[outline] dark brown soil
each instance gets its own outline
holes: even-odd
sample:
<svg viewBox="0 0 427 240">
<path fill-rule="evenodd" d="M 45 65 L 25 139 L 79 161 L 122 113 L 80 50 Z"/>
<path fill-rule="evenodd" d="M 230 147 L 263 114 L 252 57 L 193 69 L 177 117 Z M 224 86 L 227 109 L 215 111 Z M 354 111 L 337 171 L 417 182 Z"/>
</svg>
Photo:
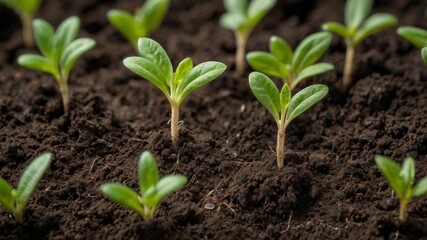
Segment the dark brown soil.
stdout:
<svg viewBox="0 0 427 240">
<path fill-rule="evenodd" d="M 4 209 L 0 209 L 0 239 L 427 239 L 427 197 L 415 199 L 410 205 L 409 222 L 400 225 L 397 220 L 398 201 L 374 163 L 374 154 L 383 154 L 399 160 L 412 155 L 417 161 L 417 180 L 427 174 L 427 68 L 422 62 L 419 51 L 400 39 L 392 29 L 370 38 L 358 48 L 354 84 L 345 95 L 333 86 L 341 80 L 345 48 L 342 41 L 336 36 L 324 60 L 336 65 L 337 70 L 301 84 L 324 83 L 331 87 L 328 97 L 293 122 L 288 129 L 286 167 L 279 170 L 275 165 L 275 125 L 271 116 L 255 99 L 249 90 L 246 78 L 233 75 L 234 41 L 232 33 L 219 27 L 218 20 L 223 11 L 222 0 L 174 0 L 164 24 L 152 36 L 166 48 L 175 65 L 184 57 L 191 56 L 196 63 L 208 60 L 223 61 L 230 69 L 212 84 L 197 91 L 186 100 L 182 107 L 182 137 L 178 153 L 172 150 L 169 138 L 169 105 L 161 92 L 123 67 L 121 59 L 134 54 L 134 50 L 108 23 L 105 16 L 110 8 L 132 10 L 143 1 L 121 0 L 45 0 L 38 15 L 56 25 L 69 15 L 79 15 L 82 20 L 81 36 L 89 36 L 97 40 L 97 47 L 84 56 L 77 64 L 70 79 L 71 99 L 71 113 L 64 116 L 56 84 L 50 76 L 21 68 L 15 61 L 20 54 L 37 50 L 23 48 L 19 20 L 12 11 L 0 6 L 0 153 L 0 176 L 16 185 L 20 175 L 31 159 L 46 150 L 54 153 L 53 162 L 30 201 L 22 225 L 16 223 Z M 100 184 L 113 181 L 123 182 L 137 190 L 136 163 L 143 150 L 151 150 L 157 158 L 162 175 L 180 172 L 188 177 L 189 183 L 180 191 L 167 198 L 161 205 L 153 222 L 148 223 L 134 213 L 107 200 L 99 191 Z M 248 50 L 265 50 L 271 35 L 281 35 L 294 46 L 307 35 L 319 30 L 321 23 L 330 20 L 342 21 L 344 0 L 292 0 L 280 2 L 277 7 L 258 27 L 250 39 Z M 390 12 L 399 16 L 400 25 L 414 25 L 427 28 L 427 19 L 423 14 L 427 3 L 423 1 L 377 0 L 374 11 Z M 206 203 L 215 204 L 215 210 L 204 209 Z"/>
</svg>

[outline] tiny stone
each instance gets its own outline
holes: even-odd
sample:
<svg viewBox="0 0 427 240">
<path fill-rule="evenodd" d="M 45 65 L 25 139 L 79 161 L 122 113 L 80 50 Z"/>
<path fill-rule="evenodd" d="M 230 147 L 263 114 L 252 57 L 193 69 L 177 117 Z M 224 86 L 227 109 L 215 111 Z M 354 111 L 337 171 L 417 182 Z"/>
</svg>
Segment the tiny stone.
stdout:
<svg viewBox="0 0 427 240">
<path fill-rule="evenodd" d="M 206 203 L 204 206 L 205 209 L 212 210 L 215 208 L 215 205 L 211 203 Z"/>
</svg>

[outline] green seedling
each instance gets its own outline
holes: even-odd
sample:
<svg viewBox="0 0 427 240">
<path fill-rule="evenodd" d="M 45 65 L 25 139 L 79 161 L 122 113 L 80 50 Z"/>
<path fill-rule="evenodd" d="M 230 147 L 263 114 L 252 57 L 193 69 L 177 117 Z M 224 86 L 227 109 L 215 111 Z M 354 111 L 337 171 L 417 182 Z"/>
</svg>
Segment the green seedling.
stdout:
<svg viewBox="0 0 427 240">
<path fill-rule="evenodd" d="M 250 66 L 257 71 L 276 77 L 280 78 L 293 90 L 302 80 L 333 70 L 334 66 L 329 63 L 319 63 L 315 64 L 326 51 L 330 44 L 332 38 L 332 34 L 328 32 L 320 32 L 311 35 L 304 39 L 294 52 L 285 40 L 276 36 L 271 37 L 269 46 L 270 52 L 255 51 L 247 54 L 247 60 Z"/>
<path fill-rule="evenodd" d="M 289 85 L 285 83 L 280 92 L 274 83 L 269 77 L 262 73 L 254 72 L 249 75 L 249 84 L 253 93 L 258 100 L 273 116 L 278 127 L 276 152 L 277 158 L 277 164 L 279 168 L 282 168 L 284 164 L 285 148 L 285 132 L 287 127 L 291 121 L 304 112 L 328 94 L 328 87 L 321 84 L 316 84 L 305 88 L 296 94 L 291 99 L 291 91 Z"/>
<path fill-rule="evenodd" d="M 19 181 L 17 189 L 14 189 L 10 184 L 0 177 L 0 204 L 7 210 L 11 213 L 18 222 L 22 222 L 23 215 L 25 207 L 30 197 L 36 188 L 41 178 L 45 172 L 49 165 L 52 157 L 52 153 L 44 153 L 33 160 L 30 164 L 24 171 Z"/>
<path fill-rule="evenodd" d="M 138 38 L 147 36 L 157 29 L 160 25 L 163 19 L 166 14 L 170 4 L 170 0 L 147 0 L 145 4 L 140 8 L 136 11 L 135 16 L 125 11 L 120 10 L 116 9 L 110 10 L 107 15 L 110 22 L 114 27 L 120 31 L 125 38 L 137 49 Z"/>
<path fill-rule="evenodd" d="M 138 166 L 138 172 L 140 189 L 141 195 L 139 195 L 131 189 L 119 183 L 109 183 L 101 185 L 101 191 L 110 199 L 132 210 L 142 216 L 146 220 L 152 220 L 161 200 L 175 191 L 183 187 L 187 182 L 187 177 L 180 175 L 169 175 L 159 179 L 157 164 L 152 154 L 147 151 L 141 155 Z"/>
<path fill-rule="evenodd" d="M 246 46 L 248 38 L 253 30 L 266 14 L 273 8 L 276 3 L 276 0 L 251 0 L 249 4 L 247 0 L 224 0 L 224 5 L 227 12 L 223 15 L 220 20 L 220 25 L 225 28 L 234 31 L 236 39 L 237 52 L 236 53 L 236 70 L 239 75 L 243 75 L 245 70 L 245 58 Z"/>
<path fill-rule="evenodd" d="M 41 1 L 42 0 L 0 0 L 0 4 L 1 3 L 13 9 L 20 17 L 23 27 L 23 36 L 24 42 L 27 47 L 29 47 L 33 46 L 34 42 L 32 30 L 32 24 L 33 18 L 35 14 L 39 8 Z"/>
<path fill-rule="evenodd" d="M 415 166 L 413 157 L 407 157 L 404 161 L 402 166 L 399 166 L 399 164 L 388 158 L 383 156 L 376 156 L 375 161 L 378 167 L 383 174 L 386 178 L 392 188 L 400 199 L 399 222 L 406 222 L 408 215 L 408 206 L 412 198 L 421 196 L 427 193 L 427 176 L 423 178 L 414 186 L 415 170 Z"/>
<path fill-rule="evenodd" d="M 421 48 L 421 55 L 425 64 L 427 65 L 427 31 L 423 29 L 415 27 L 406 26 L 404 27 L 399 27 L 397 31 L 398 35 L 399 35 L 409 42 L 415 46 L 419 48 Z"/>
<path fill-rule="evenodd" d="M 347 46 L 344 70 L 343 87 L 347 88 L 351 81 L 353 62 L 356 48 L 361 41 L 372 35 L 388 28 L 396 24 L 397 22 L 397 18 L 390 14 L 382 13 L 377 13 L 368 17 L 373 5 L 373 0 L 347 0 L 345 11 L 345 25 L 337 22 L 329 22 L 322 25 L 323 30 L 326 30 L 337 34 L 345 38 L 346 48 Z"/>
<path fill-rule="evenodd" d="M 79 30 L 80 22 L 79 17 L 69 17 L 61 23 L 55 33 L 53 26 L 44 20 L 40 19 L 34 20 L 33 24 L 36 43 L 42 55 L 32 54 L 24 54 L 18 58 L 18 63 L 27 68 L 52 74 L 58 83 L 60 92 L 62 96 L 64 111 L 68 113 L 69 109 L 68 78 L 71 70 L 78 58 L 95 46 L 95 41 L 88 38 L 82 38 L 76 39 Z"/>
<path fill-rule="evenodd" d="M 140 38 L 138 42 L 140 57 L 128 57 L 123 62 L 126 67 L 135 73 L 149 81 L 161 90 L 166 96 L 170 104 L 172 113 L 171 120 L 171 133 L 173 145 L 176 148 L 178 144 L 179 132 L 178 126 L 179 118 L 179 109 L 182 102 L 191 92 L 215 79 L 225 71 L 226 67 L 223 63 L 212 61 L 202 63 L 194 67 L 191 59 L 189 58 L 182 60 L 174 72 L 171 62 L 166 52 L 158 43 L 151 39 L 147 38 Z"/>
</svg>

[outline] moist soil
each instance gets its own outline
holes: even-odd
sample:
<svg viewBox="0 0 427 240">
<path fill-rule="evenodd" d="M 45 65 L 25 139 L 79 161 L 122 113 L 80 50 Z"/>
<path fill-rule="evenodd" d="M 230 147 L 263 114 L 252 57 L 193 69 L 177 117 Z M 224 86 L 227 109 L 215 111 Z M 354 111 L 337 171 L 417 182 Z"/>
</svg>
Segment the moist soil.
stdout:
<svg viewBox="0 0 427 240">
<path fill-rule="evenodd" d="M 416 158 L 417 180 L 427 174 L 427 67 L 423 64 L 418 50 L 397 36 L 394 28 L 367 39 L 357 49 L 353 84 L 345 94 L 335 86 L 341 81 L 345 47 L 341 39 L 336 36 L 323 60 L 335 64 L 336 70 L 304 82 L 297 90 L 314 83 L 323 83 L 331 87 L 328 96 L 289 125 L 287 133 L 285 168 L 277 169 L 275 162 L 275 141 L 276 127 L 272 117 L 256 100 L 248 87 L 247 74 L 242 78 L 234 74 L 234 35 L 217 23 L 224 10 L 220 0 L 172 0 L 171 8 L 161 27 L 151 36 L 164 46 L 175 65 L 183 58 L 191 56 L 195 63 L 216 59 L 229 65 L 228 71 L 209 85 L 194 92 L 181 106 L 180 145 L 176 151 L 171 148 L 169 124 L 170 107 L 162 93 L 147 81 L 136 76 L 121 64 L 126 56 L 136 55 L 134 50 L 107 21 L 106 12 L 113 7 L 133 11 L 143 1 L 121 0 L 44 0 L 37 16 L 47 20 L 57 26 L 66 16 L 77 15 L 82 19 L 81 36 L 94 38 L 98 45 L 78 61 L 70 78 L 71 112 L 64 115 L 56 83 L 51 76 L 21 68 L 15 61 L 20 54 L 38 51 L 24 48 L 21 38 L 19 18 L 10 10 L 0 6 L 0 175 L 15 186 L 22 172 L 34 157 L 47 150 L 54 153 L 53 161 L 30 200 L 22 224 L 18 224 L 4 209 L 0 209 L 0 239 L 427 239 L 427 197 L 417 198 L 410 204 L 408 223 L 398 224 L 398 200 L 374 163 L 374 155 L 382 154 L 401 161 L 407 156 Z M 99 192 L 99 185 L 106 182 L 121 182 L 137 190 L 137 160 L 144 150 L 154 152 L 162 175 L 178 173 L 188 176 L 189 184 L 162 202 L 152 222 L 144 222 L 140 216 L 110 201 Z M 256 29 L 250 39 L 247 50 L 267 50 L 269 37 L 273 35 L 284 37 L 293 46 L 310 33 L 319 31 L 321 23 L 332 20 L 343 21 L 344 0 L 291 0 L 281 1 Z M 398 15 L 401 25 L 413 25 L 426 28 L 425 1 L 377 0 L 373 12 L 385 11 Z M 206 208 L 207 203 L 215 205 L 213 209 Z"/>
</svg>

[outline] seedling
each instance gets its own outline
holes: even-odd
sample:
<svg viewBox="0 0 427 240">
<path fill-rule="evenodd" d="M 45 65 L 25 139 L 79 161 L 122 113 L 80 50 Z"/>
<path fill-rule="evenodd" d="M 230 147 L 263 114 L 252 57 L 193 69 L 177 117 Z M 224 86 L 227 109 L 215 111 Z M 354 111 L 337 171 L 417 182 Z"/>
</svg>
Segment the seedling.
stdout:
<svg viewBox="0 0 427 240">
<path fill-rule="evenodd" d="M 23 27 L 23 36 L 24 42 L 27 47 L 29 47 L 33 46 L 34 42 L 32 30 L 32 21 L 35 14 L 39 8 L 41 1 L 42 0 L 0 0 L 0 3 L 2 3 L 7 6 L 13 9 L 20 17 Z"/>
<path fill-rule="evenodd" d="M 377 13 L 368 17 L 373 5 L 373 0 L 348 0 L 345 7 L 345 25 L 335 22 L 329 22 L 322 25 L 323 30 L 326 30 L 337 34 L 345 38 L 346 48 L 347 46 L 344 70 L 343 87 L 347 88 L 351 81 L 351 79 L 355 50 L 359 43 L 366 38 L 376 33 L 386 29 L 396 24 L 397 22 L 397 18 L 390 14 L 382 13 Z"/>
<path fill-rule="evenodd" d="M 280 78 L 293 90 L 302 80 L 333 70 L 334 66 L 329 63 L 319 63 L 315 64 L 318 60 L 326 51 L 330 44 L 332 38 L 332 34 L 327 32 L 320 32 L 311 35 L 304 39 L 294 52 L 285 40 L 276 36 L 271 37 L 269 46 L 270 52 L 255 51 L 247 54 L 247 61 L 251 67 L 260 72 L 276 77 Z"/>
<path fill-rule="evenodd" d="M 135 12 L 135 16 L 125 11 L 120 10 L 116 9 L 110 10 L 107 15 L 110 22 L 116 29 L 120 31 L 125 38 L 137 49 L 138 49 L 137 43 L 139 38 L 147 36 L 158 28 L 167 12 L 170 3 L 169 0 L 147 0 L 145 4 Z"/>
<path fill-rule="evenodd" d="M 101 191 L 109 198 L 125 207 L 126 207 L 142 216 L 146 220 L 152 220 L 161 200 L 175 191 L 183 187 L 187 182 L 187 177 L 180 175 L 169 175 L 159 179 L 157 164 L 152 154 L 147 151 L 145 151 L 140 158 L 138 166 L 138 172 L 140 189 L 141 195 L 139 195 L 131 189 L 119 183 L 109 183 L 101 185 Z"/>
<path fill-rule="evenodd" d="M 27 68 L 52 74 L 55 78 L 59 85 L 59 89 L 62 96 L 64 111 L 68 113 L 69 109 L 68 78 L 71 70 L 78 58 L 95 46 L 95 41 L 88 38 L 82 38 L 76 39 L 79 30 L 80 22 L 79 17 L 70 17 L 61 23 L 56 32 L 55 32 L 53 27 L 47 22 L 45 20 L 39 19 L 34 20 L 33 24 L 36 43 L 42 55 L 30 54 L 24 54 L 18 58 L 18 63 Z"/>
<path fill-rule="evenodd" d="M 226 67 L 223 63 L 212 61 L 202 63 L 194 67 L 191 59 L 187 58 L 181 61 L 174 73 L 171 62 L 166 52 L 158 43 L 151 39 L 147 38 L 140 38 L 138 42 L 138 46 L 141 57 L 128 57 L 123 62 L 126 67 L 135 73 L 149 81 L 161 90 L 166 96 L 170 104 L 172 112 L 171 123 L 171 133 L 173 145 L 176 149 L 178 143 L 179 133 L 178 125 L 179 119 L 179 109 L 182 102 L 191 92 L 213 80 L 219 76 L 225 71 Z"/>
<path fill-rule="evenodd" d="M 236 70 L 239 75 L 243 75 L 245 70 L 245 51 L 248 38 L 253 30 L 266 14 L 273 8 L 276 3 L 276 0 L 253 0 L 248 4 L 248 0 L 224 0 L 224 5 L 227 12 L 221 17 L 220 21 L 220 25 L 225 28 L 234 31 L 236 39 L 237 50 L 236 55 Z"/>
<path fill-rule="evenodd" d="M 26 205 L 30 197 L 34 191 L 43 175 L 48 167 L 50 163 L 52 155 L 51 153 L 44 153 L 33 160 L 30 164 L 25 170 L 19 181 L 17 189 L 14 189 L 10 184 L 0 177 L 0 204 L 7 210 L 11 213 L 18 222 L 22 222 L 23 213 Z"/>
<path fill-rule="evenodd" d="M 305 88 L 296 94 L 291 99 L 291 91 L 289 85 L 285 83 L 280 92 L 274 83 L 269 77 L 262 73 L 254 72 L 249 75 L 249 84 L 253 93 L 258 100 L 273 116 L 278 127 L 276 152 L 277 158 L 277 164 L 279 168 L 282 168 L 284 163 L 285 149 L 285 132 L 287 127 L 291 121 L 308 109 L 328 94 L 328 87 L 321 84 L 316 84 Z"/>
<path fill-rule="evenodd" d="M 386 157 L 377 155 L 375 158 L 375 161 L 378 167 L 386 178 L 392 188 L 400 199 L 399 222 L 406 222 L 408 215 L 408 206 L 412 198 L 421 196 L 427 193 L 427 176 L 423 178 L 414 186 L 415 170 L 415 166 L 413 157 L 407 157 L 404 161 L 402 166 L 390 159 Z"/>
<path fill-rule="evenodd" d="M 422 49 L 421 51 L 421 55 L 425 64 L 427 65 L 427 31 L 423 29 L 415 27 L 406 26 L 404 27 L 399 27 L 397 31 L 398 35 L 399 35 L 411 43 L 415 46 Z"/>
</svg>

